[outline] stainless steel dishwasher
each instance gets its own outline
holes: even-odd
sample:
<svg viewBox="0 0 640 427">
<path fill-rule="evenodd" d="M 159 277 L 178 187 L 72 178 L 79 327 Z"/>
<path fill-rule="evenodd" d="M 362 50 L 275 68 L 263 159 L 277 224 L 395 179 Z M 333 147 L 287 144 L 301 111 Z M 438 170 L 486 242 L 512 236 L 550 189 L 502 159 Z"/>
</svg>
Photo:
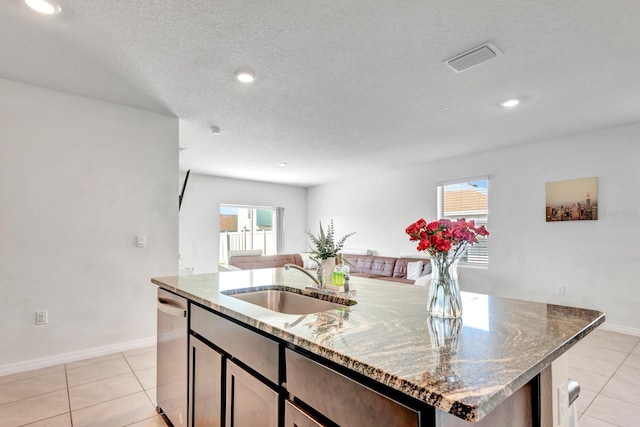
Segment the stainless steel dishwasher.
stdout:
<svg viewBox="0 0 640 427">
<path fill-rule="evenodd" d="M 157 303 L 157 388 L 157 404 L 159 412 L 163 413 L 175 427 L 187 426 L 187 366 L 188 350 L 187 337 L 188 333 L 187 314 L 187 299 L 159 288 Z"/>
</svg>

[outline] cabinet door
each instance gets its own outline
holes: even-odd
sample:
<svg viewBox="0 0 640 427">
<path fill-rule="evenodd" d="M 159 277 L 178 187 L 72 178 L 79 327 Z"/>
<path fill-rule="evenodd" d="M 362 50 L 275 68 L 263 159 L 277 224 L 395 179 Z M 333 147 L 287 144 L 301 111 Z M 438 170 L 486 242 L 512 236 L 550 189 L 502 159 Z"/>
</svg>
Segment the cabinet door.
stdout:
<svg viewBox="0 0 640 427">
<path fill-rule="evenodd" d="M 287 400 L 285 403 L 285 418 L 284 427 L 322 427 L 323 425 L 314 419 L 309 415 L 301 409 L 291 402 Z"/>
<path fill-rule="evenodd" d="M 226 368 L 227 372 L 226 392 L 227 396 L 226 403 L 226 427 L 260 427 L 278 426 L 278 394 L 273 390 L 231 361 L 227 360 Z"/>
<path fill-rule="evenodd" d="M 190 382 L 192 386 L 190 393 L 190 426 L 195 427 L 222 427 L 222 386 L 223 382 L 222 371 L 223 356 L 216 351 L 192 336 L 190 350 Z"/>
</svg>

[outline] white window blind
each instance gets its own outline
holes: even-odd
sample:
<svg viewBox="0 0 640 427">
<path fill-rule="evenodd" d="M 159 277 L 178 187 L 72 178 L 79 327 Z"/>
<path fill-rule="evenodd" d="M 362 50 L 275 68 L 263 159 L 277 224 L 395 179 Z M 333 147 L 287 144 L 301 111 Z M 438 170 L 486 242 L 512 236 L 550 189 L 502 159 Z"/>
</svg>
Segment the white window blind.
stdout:
<svg viewBox="0 0 640 427">
<path fill-rule="evenodd" d="M 476 179 L 452 182 L 442 184 L 437 187 L 438 218 L 454 220 L 460 218 L 473 219 L 477 226 L 484 225 L 488 228 L 488 178 L 476 178 Z M 468 247 L 466 252 L 461 259 L 461 263 L 472 265 L 488 265 L 488 241 L 486 237 L 478 236 L 478 243 Z"/>
</svg>

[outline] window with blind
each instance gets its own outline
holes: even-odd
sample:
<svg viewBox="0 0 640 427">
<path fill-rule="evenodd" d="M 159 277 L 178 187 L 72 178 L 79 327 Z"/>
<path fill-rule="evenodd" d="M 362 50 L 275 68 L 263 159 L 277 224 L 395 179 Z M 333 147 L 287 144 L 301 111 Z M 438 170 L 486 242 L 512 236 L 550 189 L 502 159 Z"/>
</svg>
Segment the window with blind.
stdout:
<svg viewBox="0 0 640 427">
<path fill-rule="evenodd" d="M 475 179 L 443 183 L 437 186 L 438 218 L 443 218 L 453 220 L 460 218 L 473 219 L 477 225 L 483 225 L 487 226 L 488 220 L 488 178 L 477 178 Z M 488 264 L 488 241 L 486 237 L 479 236 L 478 241 L 475 245 L 469 246 L 466 252 L 461 259 L 461 263 L 469 265 L 478 265 L 480 266 Z"/>
</svg>

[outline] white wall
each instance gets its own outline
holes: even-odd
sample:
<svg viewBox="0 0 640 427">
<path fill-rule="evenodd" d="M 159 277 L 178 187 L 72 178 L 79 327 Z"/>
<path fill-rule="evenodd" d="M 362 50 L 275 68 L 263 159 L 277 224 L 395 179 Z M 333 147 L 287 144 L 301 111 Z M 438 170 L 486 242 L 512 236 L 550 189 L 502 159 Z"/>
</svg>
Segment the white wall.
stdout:
<svg viewBox="0 0 640 427">
<path fill-rule="evenodd" d="M 462 269 L 461 287 L 466 290 L 517 298 L 599 309 L 607 312 L 607 323 L 633 329 L 628 332 L 640 332 L 638 269 L 640 265 L 640 198 L 637 193 L 640 182 L 640 123 L 628 125 L 443 161 L 429 163 L 396 171 L 381 171 L 347 185 L 349 197 L 347 208 L 335 209 L 332 201 L 338 194 L 345 194 L 345 182 L 310 188 L 308 194 L 308 223 L 312 224 L 334 218 L 338 235 L 353 231 L 359 233 L 349 240 L 346 246 L 372 249 L 381 255 L 398 256 L 400 252 L 416 251 L 404 232 L 405 227 L 422 216 L 427 220 L 436 219 L 436 184 L 440 181 L 486 175 L 490 176 L 489 198 L 490 264 L 488 269 Z M 556 223 L 545 223 L 545 182 L 598 176 L 599 220 Z M 566 295 L 557 295 L 558 284 L 566 285 Z"/>
<path fill-rule="evenodd" d="M 0 372 L 6 373 L 47 363 L 97 348 L 122 345 L 155 336 L 155 286 L 148 281 L 153 276 L 177 274 L 178 228 L 177 220 L 178 120 L 174 118 L 0 79 L 0 344 Z M 35 327 L 35 311 L 48 310 L 49 324 Z M 134 247 L 135 234 L 147 235 L 149 245 L 143 249 Z"/>
<path fill-rule="evenodd" d="M 255 182 L 202 175 L 190 173 L 179 216 L 180 232 L 180 268 L 193 268 L 195 274 L 216 272 L 219 261 L 219 204 L 258 205 L 256 206 L 284 207 L 285 237 L 285 253 L 292 253 L 307 250 L 307 246 L 304 231 L 306 227 L 306 189 L 301 187 Z M 180 173 L 180 187 L 185 174 Z"/>
</svg>

